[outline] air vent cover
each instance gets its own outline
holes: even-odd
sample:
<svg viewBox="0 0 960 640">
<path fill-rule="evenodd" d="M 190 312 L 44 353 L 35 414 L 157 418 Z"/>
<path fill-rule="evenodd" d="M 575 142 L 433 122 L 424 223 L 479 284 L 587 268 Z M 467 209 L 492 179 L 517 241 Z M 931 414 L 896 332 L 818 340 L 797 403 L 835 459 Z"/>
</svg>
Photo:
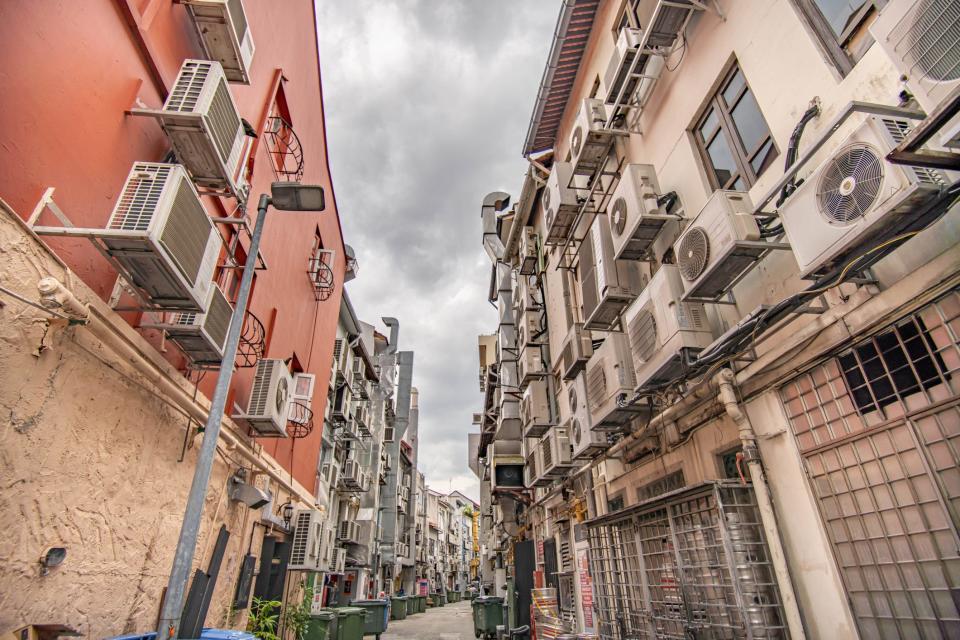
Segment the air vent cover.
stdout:
<svg viewBox="0 0 960 640">
<path fill-rule="evenodd" d="M 655 318 L 650 308 L 646 305 L 630 322 L 628 328 L 629 339 L 635 363 L 638 365 L 649 360 L 655 352 L 657 347 L 657 335 Z M 661 301 L 664 305 L 668 301 Z"/>
<path fill-rule="evenodd" d="M 700 276 L 709 260 L 709 240 L 705 231 L 699 226 L 687 232 L 679 245 L 677 259 L 682 274 L 689 282 Z"/>
<path fill-rule="evenodd" d="M 873 147 L 863 144 L 854 144 L 839 152 L 821 172 L 817 188 L 818 211 L 832 224 L 846 225 L 860 219 L 876 204 L 884 177 L 884 167 L 878 153 Z"/>
</svg>

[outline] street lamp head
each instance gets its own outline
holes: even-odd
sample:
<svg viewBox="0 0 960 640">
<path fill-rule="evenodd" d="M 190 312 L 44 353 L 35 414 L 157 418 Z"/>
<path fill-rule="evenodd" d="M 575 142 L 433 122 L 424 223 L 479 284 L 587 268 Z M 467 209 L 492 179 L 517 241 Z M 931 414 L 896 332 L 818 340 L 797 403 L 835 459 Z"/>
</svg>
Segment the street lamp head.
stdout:
<svg viewBox="0 0 960 640">
<path fill-rule="evenodd" d="M 271 203 L 275 209 L 286 211 L 322 211 L 325 207 L 325 201 L 323 187 L 316 185 L 302 185 L 296 182 L 274 182 L 271 186 Z"/>
</svg>

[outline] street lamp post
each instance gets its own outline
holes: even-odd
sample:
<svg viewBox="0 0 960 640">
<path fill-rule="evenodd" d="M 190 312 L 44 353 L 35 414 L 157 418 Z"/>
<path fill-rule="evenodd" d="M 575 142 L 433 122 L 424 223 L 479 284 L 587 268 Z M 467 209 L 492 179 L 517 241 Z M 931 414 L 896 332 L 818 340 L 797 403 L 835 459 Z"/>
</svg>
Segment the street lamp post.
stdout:
<svg viewBox="0 0 960 640">
<path fill-rule="evenodd" d="M 228 393 L 234 370 L 240 335 L 251 287 L 268 208 L 273 205 L 275 209 L 285 211 L 320 211 L 324 209 L 323 187 L 279 182 L 271 186 L 271 195 L 261 194 L 258 205 L 258 214 L 251 240 L 232 316 L 218 378 L 207 419 L 187 502 L 166 591 L 163 600 L 157 635 L 158 640 L 179 638 L 181 619 L 186 585 L 193 562 L 203 509 Z"/>
</svg>

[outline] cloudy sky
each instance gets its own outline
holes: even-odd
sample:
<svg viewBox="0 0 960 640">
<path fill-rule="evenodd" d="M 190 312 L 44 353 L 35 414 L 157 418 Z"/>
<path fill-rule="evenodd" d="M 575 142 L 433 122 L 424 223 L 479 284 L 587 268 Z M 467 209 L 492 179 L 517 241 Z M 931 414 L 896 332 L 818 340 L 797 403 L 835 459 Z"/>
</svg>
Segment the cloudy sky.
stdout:
<svg viewBox="0 0 960 640">
<path fill-rule="evenodd" d="M 481 247 L 480 204 L 484 194 L 498 189 L 517 195 L 526 165 L 521 150 L 560 5 L 558 0 L 324 0 L 318 3 L 318 27 L 331 169 L 346 241 L 356 249 L 361 272 L 347 288 L 361 319 L 379 324 L 381 315 L 400 319 L 400 349 L 415 351 L 414 384 L 420 391 L 420 466 L 432 487 L 445 492 L 456 488 L 478 499 L 479 483 L 467 467 L 466 434 L 473 429 L 470 416 L 480 408 L 476 335 L 495 330 L 496 314 L 486 299 L 490 263 Z"/>
</svg>

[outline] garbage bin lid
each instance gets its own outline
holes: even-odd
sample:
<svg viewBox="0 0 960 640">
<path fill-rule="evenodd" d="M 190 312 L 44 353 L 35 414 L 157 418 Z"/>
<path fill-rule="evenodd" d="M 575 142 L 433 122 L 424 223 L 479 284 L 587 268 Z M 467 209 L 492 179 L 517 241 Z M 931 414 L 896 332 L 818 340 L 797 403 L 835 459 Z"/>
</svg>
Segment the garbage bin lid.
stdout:
<svg viewBox="0 0 960 640">
<path fill-rule="evenodd" d="M 357 607 L 370 606 L 378 606 L 387 604 L 389 600 L 383 599 L 369 599 L 365 600 L 358 600 L 353 602 L 352 605 Z"/>
<path fill-rule="evenodd" d="M 331 610 L 322 610 L 311 614 L 311 618 L 319 619 L 327 621 L 330 621 L 336 618 L 336 613 Z"/>
<path fill-rule="evenodd" d="M 340 607 L 336 609 L 337 615 L 343 617 L 351 615 L 365 615 L 364 609 L 360 607 L 346 606 L 344 607 Z"/>
</svg>

